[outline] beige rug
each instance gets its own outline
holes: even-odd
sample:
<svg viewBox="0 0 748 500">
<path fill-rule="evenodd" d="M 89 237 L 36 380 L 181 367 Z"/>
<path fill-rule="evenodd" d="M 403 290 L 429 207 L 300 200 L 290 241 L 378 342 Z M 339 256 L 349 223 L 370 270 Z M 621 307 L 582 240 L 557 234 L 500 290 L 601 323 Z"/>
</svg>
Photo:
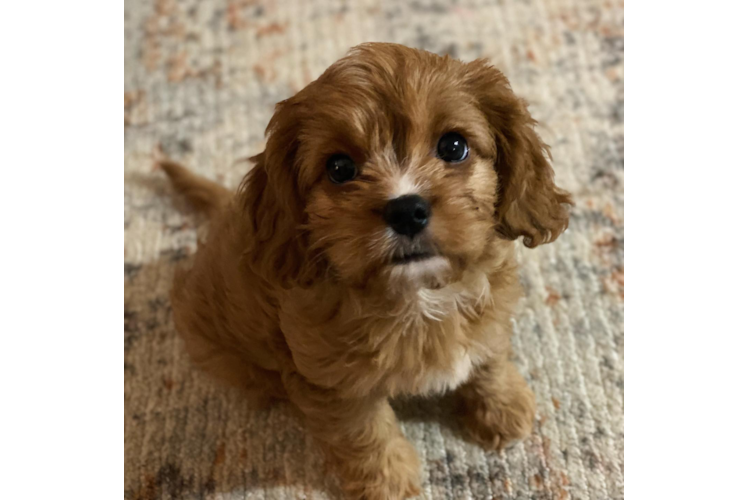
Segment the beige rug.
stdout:
<svg viewBox="0 0 748 500">
<path fill-rule="evenodd" d="M 124 310 L 125 384 L 125 499 L 197 498 L 264 499 L 338 498 L 338 489 L 313 444 L 285 406 L 253 412 L 238 394 L 219 386 L 190 368 L 170 318 L 168 291 L 175 264 L 195 249 L 196 221 L 186 208 L 173 205 L 162 177 L 151 172 L 150 154 L 156 145 L 204 174 L 234 187 L 246 167 L 233 161 L 263 150 L 263 132 L 275 103 L 295 93 L 353 45 L 363 41 L 393 41 L 467 59 L 487 57 L 505 72 L 517 91 L 531 101 L 533 114 L 545 124 L 540 134 L 552 145 L 558 182 L 574 194 L 577 201 L 568 232 L 553 245 L 521 253 L 523 283 L 527 297 L 517 314 L 515 344 L 520 367 L 538 396 L 538 415 L 533 437 L 503 453 L 487 453 L 457 437 L 446 401 L 414 401 L 397 403 L 404 431 L 419 450 L 423 466 L 423 498 L 444 499 L 594 499 L 623 498 L 623 241 L 623 1 L 499 0 L 282 1 L 146 0 L 125 2 L 125 299 Z"/>
</svg>

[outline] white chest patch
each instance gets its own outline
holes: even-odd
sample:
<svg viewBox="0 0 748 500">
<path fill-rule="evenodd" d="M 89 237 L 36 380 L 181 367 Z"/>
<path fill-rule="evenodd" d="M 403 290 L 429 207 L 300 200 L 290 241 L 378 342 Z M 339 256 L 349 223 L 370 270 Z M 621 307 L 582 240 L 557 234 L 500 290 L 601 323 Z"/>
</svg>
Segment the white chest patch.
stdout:
<svg viewBox="0 0 748 500">
<path fill-rule="evenodd" d="M 470 351 L 467 351 L 454 359 L 450 370 L 432 370 L 425 373 L 419 388 L 418 393 L 422 394 L 437 393 L 441 393 L 455 389 L 467 381 L 475 365 L 481 361 Z"/>
</svg>

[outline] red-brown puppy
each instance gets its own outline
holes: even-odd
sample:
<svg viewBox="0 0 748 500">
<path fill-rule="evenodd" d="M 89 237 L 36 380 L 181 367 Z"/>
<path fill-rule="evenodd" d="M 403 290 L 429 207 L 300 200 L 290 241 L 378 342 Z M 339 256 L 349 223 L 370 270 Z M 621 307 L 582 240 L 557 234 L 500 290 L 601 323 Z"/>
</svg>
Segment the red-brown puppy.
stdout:
<svg viewBox="0 0 748 500">
<path fill-rule="evenodd" d="M 503 74 L 483 61 L 466 63 L 393 44 L 365 44 L 354 49 L 294 97 L 279 103 L 267 130 L 267 146 L 234 194 L 166 160 L 160 163 L 178 189 L 199 206 L 212 212 L 211 233 L 195 257 L 194 267 L 176 276 L 172 297 L 175 322 L 195 363 L 209 372 L 244 387 L 261 397 L 286 398 L 304 414 L 306 425 L 338 468 L 343 488 L 352 498 L 397 499 L 416 494 L 420 486 L 418 455 L 402 435 L 387 399 L 398 394 L 426 394 L 455 389 L 460 393 L 466 429 L 480 444 L 493 449 L 530 433 L 534 416 L 534 396 L 510 360 L 511 315 L 520 294 L 512 240 L 521 236 L 529 248 L 552 241 L 567 227 L 569 195 L 555 187 L 545 145 L 537 136 L 525 103 L 514 94 Z"/>
</svg>

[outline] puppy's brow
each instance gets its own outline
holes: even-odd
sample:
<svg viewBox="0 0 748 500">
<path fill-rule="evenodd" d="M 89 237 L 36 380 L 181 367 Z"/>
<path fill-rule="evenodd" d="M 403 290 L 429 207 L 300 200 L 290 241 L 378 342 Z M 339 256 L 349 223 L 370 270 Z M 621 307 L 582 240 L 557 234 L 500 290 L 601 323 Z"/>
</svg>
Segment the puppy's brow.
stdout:
<svg viewBox="0 0 748 500">
<path fill-rule="evenodd" d="M 399 113 L 394 113 L 391 118 L 392 140 L 392 144 L 396 157 L 402 162 L 408 155 L 408 134 L 410 129 L 412 128 L 410 119 L 405 114 Z"/>
</svg>

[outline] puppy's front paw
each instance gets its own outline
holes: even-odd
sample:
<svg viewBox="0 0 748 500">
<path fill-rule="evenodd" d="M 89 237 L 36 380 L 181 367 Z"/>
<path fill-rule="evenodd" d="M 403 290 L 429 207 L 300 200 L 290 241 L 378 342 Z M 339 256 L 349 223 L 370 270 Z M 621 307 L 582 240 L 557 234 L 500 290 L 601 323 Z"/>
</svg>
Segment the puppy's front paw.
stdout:
<svg viewBox="0 0 748 500">
<path fill-rule="evenodd" d="M 416 452 L 407 440 L 400 438 L 388 443 L 386 449 L 380 453 L 376 453 L 358 463 L 349 463 L 343 465 L 342 487 L 347 494 L 348 498 L 358 500 L 398 500 L 420 495 L 420 469 L 419 460 Z"/>
<path fill-rule="evenodd" d="M 508 398 L 506 394 L 499 396 L 489 395 L 483 398 L 464 398 L 462 403 L 461 416 L 465 431 L 471 439 L 485 448 L 493 450 L 500 450 L 511 442 L 528 436 L 532 430 L 535 412 L 535 399 L 533 393 L 527 386 L 516 388 Z"/>
</svg>

